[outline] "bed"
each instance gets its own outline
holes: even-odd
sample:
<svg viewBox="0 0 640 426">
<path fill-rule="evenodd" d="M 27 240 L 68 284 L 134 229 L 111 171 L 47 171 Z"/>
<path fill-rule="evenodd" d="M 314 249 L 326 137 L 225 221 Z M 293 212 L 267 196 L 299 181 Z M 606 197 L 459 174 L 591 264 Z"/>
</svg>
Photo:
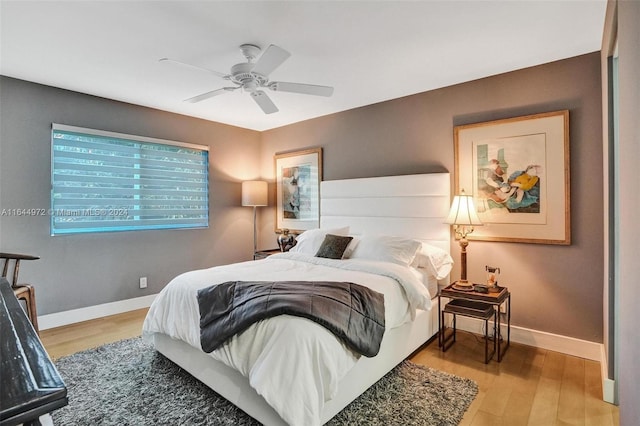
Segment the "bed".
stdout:
<svg viewBox="0 0 640 426">
<path fill-rule="evenodd" d="M 254 418 L 267 426 L 291 424 L 318 425 L 328 421 L 373 384 L 437 333 L 438 316 L 436 299 L 438 279 L 443 283 L 450 268 L 450 228 L 444 223 L 450 200 L 450 177 L 448 173 L 426 174 L 329 181 L 321 182 L 321 222 L 319 230 L 307 231 L 306 235 L 340 234 L 352 236 L 357 244 L 351 248 L 350 259 L 340 260 L 318 258 L 304 252 L 304 237 L 298 251 L 274 255 L 266 259 L 189 272 L 173 279 L 153 303 L 143 327 L 143 337 L 153 342 L 158 351 Z M 209 354 L 200 349 L 198 331 L 199 316 L 194 294 L 202 287 L 231 280 L 266 280 L 313 279 L 317 276 L 332 281 L 365 281 L 367 286 L 385 295 L 385 318 L 387 327 L 377 355 L 372 357 L 358 356 L 323 327 L 304 318 L 283 315 L 261 321 Z M 380 254 L 368 252 L 366 248 L 386 237 L 385 241 L 411 240 L 419 243 L 419 252 L 434 250 L 439 260 L 437 265 L 418 265 L 415 255 L 412 268 L 370 259 Z M 284 374 L 285 370 L 293 371 L 294 379 Z"/>
</svg>

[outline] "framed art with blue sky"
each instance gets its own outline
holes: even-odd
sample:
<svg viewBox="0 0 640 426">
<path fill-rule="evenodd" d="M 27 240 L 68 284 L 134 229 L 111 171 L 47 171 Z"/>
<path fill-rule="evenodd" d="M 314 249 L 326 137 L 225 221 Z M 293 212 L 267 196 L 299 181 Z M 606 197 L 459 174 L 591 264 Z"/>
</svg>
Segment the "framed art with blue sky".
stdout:
<svg viewBox="0 0 640 426">
<path fill-rule="evenodd" d="M 550 112 L 454 127 L 455 187 L 458 193 L 463 189 L 474 196 L 478 215 L 484 226 L 478 227 L 468 239 L 477 240 L 570 245 L 570 230 L 569 115 L 568 110 Z"/>
</svg>

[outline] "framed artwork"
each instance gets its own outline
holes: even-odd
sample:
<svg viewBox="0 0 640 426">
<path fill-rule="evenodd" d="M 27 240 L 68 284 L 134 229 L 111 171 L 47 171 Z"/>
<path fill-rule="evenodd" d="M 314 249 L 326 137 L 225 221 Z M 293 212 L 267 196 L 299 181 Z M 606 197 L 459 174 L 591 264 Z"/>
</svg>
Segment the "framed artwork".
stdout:
<svg viewBox="0 0 640 426">
<path fill-rule="evenodd" d="M 284 229 L 294 232 L 298 232 L 319 227 L 320 211 L 320 183 L 322 179 L 322 148 L 315 148 L 302 151 L 285 153 L 278 153 L 274 156 L 276 183 L 276 232 L 280 232 Z"/>
<path fill-rule="evenodd" d="M 458 126 L 454 127 L 455 185 L 456 194 L 463 190 L 468 194 L 473 194 L 477 212 L 483 226 L 476 227 L 468 239 L 475 240 L 570 245 L 570 198 L 569 115 L 568 110 L 564 110 L 494 121 Z"/>
</svg>

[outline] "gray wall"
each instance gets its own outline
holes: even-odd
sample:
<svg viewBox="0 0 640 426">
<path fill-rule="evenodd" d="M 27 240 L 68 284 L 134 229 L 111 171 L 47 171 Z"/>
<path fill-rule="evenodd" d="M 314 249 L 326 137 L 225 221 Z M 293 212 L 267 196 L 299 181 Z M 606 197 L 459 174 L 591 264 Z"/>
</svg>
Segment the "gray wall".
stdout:
<svg viewBox="0 0 640 426">
<path fill-rule="evenodd" d="M 619 282 L 620 294 L 618 355 L 620 419 L 620 425 L 634 425 L 640 423 L 640 371 L 638 361 L 640 357 L 640 333 L 637 328 L 640 321 L 640 311 L 638 307 L 640 296 L 638 251 L 640 238 L 640 226 L 638 222 L 638 213 L 640 209 L 640 192 L 637 185 L 638 167 L 640 160 L 640 87 L 638 83 L 640 72 L 640 1 L 618 1 L 618 37 L 619 59 L 620 109 L 619 123 L 620 127 L 620 187 L 619 225 L 621 231 L 619 235 Z"/>
<path fill-rule="evenodd" d="M 158 293 L 173 276 L 188 270 L 250 259 L 252 251 L 252 209 L 240 207 L 241 180 L 259 178 L 260 133 L 202 120 L 13 79 L 2 76 L 0 83 L 0 209 L 50 208 L 50 136 L 51 122 L 206 145 L 210 147 L 210 223 L 209 229 L 124 232 L 50 237 L 48 216 L 30 217 L 0 216 L 0 250 L 39 255 L 41 260 L 22 263 L 20 279 L 37 285 L 37 306 L 39 315 Z M 148 289 L 139 289 L 138 281 L 141 276 L 148 276 Z"/>
<path fill-rule="evenodd" d="M 472 241 L 469 247 L 469 278 L 481 281 L 484 264 L 501 265 L 503 280 L 513 292 L 513 324 L 520 326 L 602 343 L 602 286 L 603 232 L 600 57 L 595 53 L 339 113 L 264 132 L 255 132 L 6 78 L 1 78 L 0 208 L 47 208 L 49 203 L 50 122 L 54 122 L 209 145 L 211 149 L 211 226 L 208 230 L 154 231 L 77 236 L 49 237 L 48 217 L 26 218 L 0 217 L 0 250 L 40 254 L 41 260 L 25 264 L 22 277 L 38 284 L 39 314 L 44 314 L 155 293 L 174 275 L 190 269 L 248 259 L 251 251 L 251 209 L 240 207 L 240 180 L 261 177 L 273 179 L 273 154 L 279 152 L 321 145 L 324 150 L 324 176 L 325 180 L 454 170 L 452 126 L 561 109 L 570 109 L 572 246 L 560 246 Z M 273 207 L 260 209 L 260 248 L 275 247 Z M 141 291 L 137 288 L 139 276 L 149 276 L 149 288 Z M 452 242 L 452 253 L 457 260 L 460 246 Z M 460 276 L 457 264 L 451 277 Z"/>
<path fill-rule="evenodd" d="M 513 324 L 524 327 L 596 342 L 602 342 L 603 258 L 602 143 L 600 65 L 599 52 L 432 91 L 344 112 L 264 132 L 262 136 L 262 176 L 273 178 L 273 153 L 315 146 L 323 147 L 324 180 L 326 180 L 454 170 L 453 126 L 562 109 L 570 109 L 572 246 L 561 246 L 471 241 L 468 250 L 468 275 L 471 280 L 482 280 L 484 264 L 501 266 L 503 283 L 512 291 Z M 263 236 L 273 231 L 275 214 L 271 213 L 262 216 Z M 451 248 L 454 259 L 459 260 L 459 245 L 454 241 Z M 459 277 L 460 271 L 456 264 L 451 277 Z"/>
</svg>

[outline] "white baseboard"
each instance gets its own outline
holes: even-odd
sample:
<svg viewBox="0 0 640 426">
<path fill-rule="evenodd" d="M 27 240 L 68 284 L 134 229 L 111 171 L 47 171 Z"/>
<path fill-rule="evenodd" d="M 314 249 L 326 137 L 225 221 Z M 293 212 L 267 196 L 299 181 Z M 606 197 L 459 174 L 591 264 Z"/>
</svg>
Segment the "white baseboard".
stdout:
<svg viewBox="0 0 640 426">
<path fill-rule="evenodd" d="M 595 361 L 603 363 L 604 356 L 602 344 L 530 329 L 511 325 L 511 341 L 531 346 L 554 351 Z M 44 330 L 134 310 L 149 307 L 155 298 L 156 294 L 72 310 L 39 316 L 38 320 L 40 329 Z M 467 317 L 458 316 L 457 325 L 458 329 L 464 330 L 478 334 L 482 334 L 483 321 Z M 502 335 L 506 336 L 506 324 L 502 324 Z"/>
<path fill-rule="evenodd" d="M 615 399 L 615 381 L 607 378 L 607 368 L 606 357 L 603 344 L 578 339 L 574 338 L 511 325 L 511 342 L 519 343 L 543 349 L 549 350 L 587 359 L 600 362 L 601 368 L 602 388 L 604 401 L 609 403 L 616 404 Z M 478 334 L 483 334 L 484 321 L 467 317 L 457 316 L 456 324 L 458 329 L 464 330 Z M 506 324 L 501 324 L 501 334 L 505 339 L 506 335 Z M 448 325 L 452 321 L 448 318 Z"/>
<path fill-rule="evenodd" d="M 145 296 L 97 305 L 56 313 L 38 316 L 39 329 L 44 330 L 108 316 L 144 308 L 149 307 L 157 295 L 155 294 Z"/>
<path fill-rule="evenodd" d="M 519 343 L 543 349 L 545 349 L 600 362 L 602 352 L 601 348 L 602 344 L 545 332 L 511 325 L 511 342 Z M 457 328 L 463 330 L 479 334 L 483 334 L 484 321 L 467 317 L 457 316 Z M 506 324 L 501 324 L 501 333 L 504 339 L 506 336 Z"/>
<path fill-rule="evenodd" d="M 616 391 L 615 380 L 609 379 L 608 376 L 608 360 L 606 354 L 604 345 L 602 345 L 601 352 L 601 363 L 600 361 L 601 369 L 602 384 L 603 396 L 603 401 L 613 404 L 617 404 Z"/>
<path fill-rule="evenodd" d="M 617 399 L 615 396 L 616 392 L 615 391 L 615 381 L 611 379 L 606 378 L 606 376 L 602 376 L 605 377 L 602 384 L 603 390 L 603 401 L 613 404 L 618 405 Z"/>
</svg>

